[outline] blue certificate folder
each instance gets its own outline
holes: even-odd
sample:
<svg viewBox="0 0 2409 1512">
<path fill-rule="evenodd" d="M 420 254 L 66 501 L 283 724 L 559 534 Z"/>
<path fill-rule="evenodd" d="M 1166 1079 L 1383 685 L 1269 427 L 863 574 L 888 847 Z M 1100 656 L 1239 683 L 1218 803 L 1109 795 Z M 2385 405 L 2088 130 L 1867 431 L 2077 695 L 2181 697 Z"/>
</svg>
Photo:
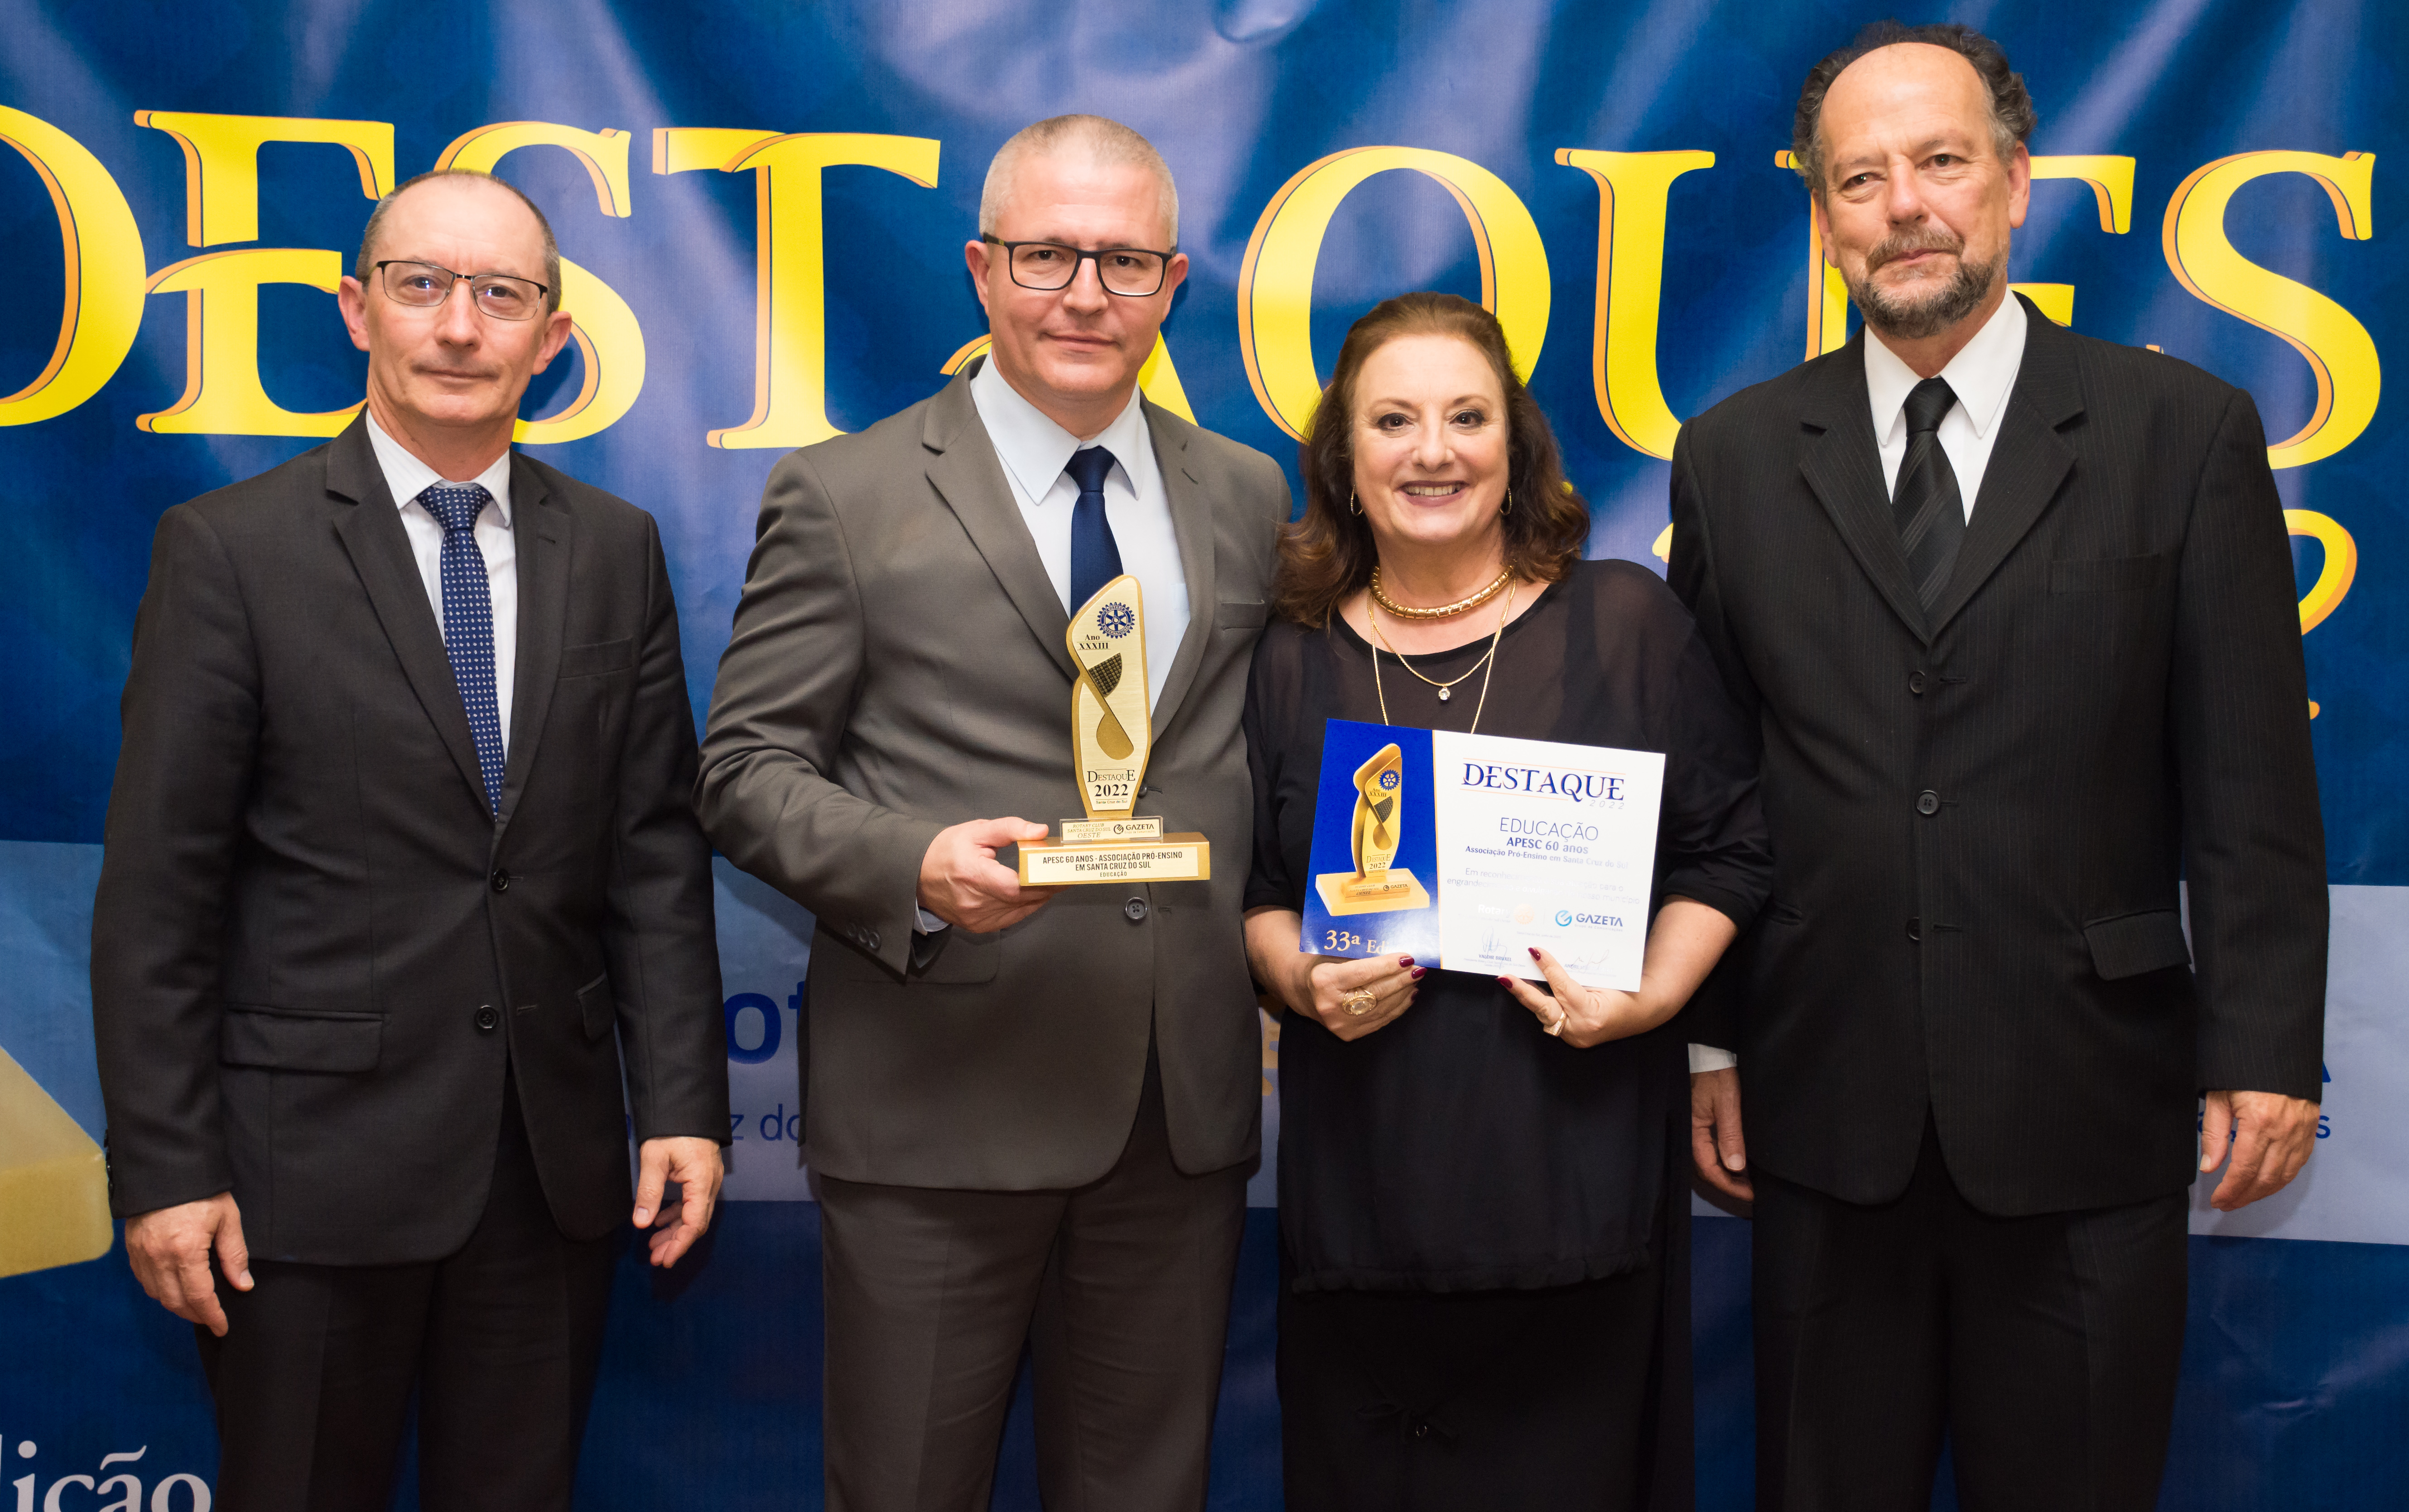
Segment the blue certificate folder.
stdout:
<svg viewBox="0 0 2409 1512">
<path fill-rule="evenodd" d="M 1424 966 L 1436 967 L 1440 948 L 1432 744 L 1429 730 L 1332 719 L 1327 720 L 1299 947 L 1306 954 L 1364 958 L 1385 955 L 1413 956 Z M 1396 849 L 1389 864 L 1391 896 L 1349 897 L 1348 885 L 1358 870 L 1352 842 L 1359 794 L 1354 775 L 1390 744 L 1399 747 L 1398 781 L 1393 790 Z"/>
</svg>

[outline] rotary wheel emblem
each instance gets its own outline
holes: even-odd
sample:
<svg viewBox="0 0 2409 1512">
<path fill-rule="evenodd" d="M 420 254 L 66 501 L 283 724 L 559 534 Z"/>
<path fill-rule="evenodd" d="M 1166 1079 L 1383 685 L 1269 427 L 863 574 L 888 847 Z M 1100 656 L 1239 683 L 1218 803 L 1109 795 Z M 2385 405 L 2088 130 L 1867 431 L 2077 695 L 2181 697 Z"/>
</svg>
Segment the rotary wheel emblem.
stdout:
<svg viewBox="0 0 2409 1512">
<path fill-rule="evenodd" d="M 1135 616 L 1126 605 L 1117 602 L 1104 606 L 1099 612 L 1097 621 L 1099 628 L 1108 637 L 1118 639 L 1126 636 L 1135 626 Z"/>
</svg>

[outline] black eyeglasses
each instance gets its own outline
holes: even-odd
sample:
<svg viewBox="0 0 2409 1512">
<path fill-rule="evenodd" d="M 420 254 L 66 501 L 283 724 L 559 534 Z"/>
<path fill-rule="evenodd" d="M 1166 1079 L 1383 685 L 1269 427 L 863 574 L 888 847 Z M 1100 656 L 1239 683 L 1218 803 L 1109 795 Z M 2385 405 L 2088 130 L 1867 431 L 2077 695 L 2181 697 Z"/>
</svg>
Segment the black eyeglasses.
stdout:
<svg viewBox="0 0 2409 1512">
<path fill-rule="evenodd" d="M 540 313 L 549 291 L 546 285 L 529 280 L 496 273 L 459 273 L 430 263 L 387 259 L 373 265 L 387 296 L 401 304 L 416 308 L 435 308 L 446 303 L 455 283 L 465 281 L 470 285 L 472 306 L 490 317 L 511 321 L 525 321 Z"/>
<path fill-rule="evenodd" d="M 1011 279 L 1020 286 L 1041 292 L 1060 291 L 1072 285 L 1082 261 L 1094 260 L 1102 286 L 1110 294 L 1130 297 L 1147 297 L 1161 291 L 1173 252 L 1134 248 L 1110 248 L 1089 251 L 1046 241 L 1007 242 L 983 232 L 980 240 L 1005 250 Z"/>
</svg>

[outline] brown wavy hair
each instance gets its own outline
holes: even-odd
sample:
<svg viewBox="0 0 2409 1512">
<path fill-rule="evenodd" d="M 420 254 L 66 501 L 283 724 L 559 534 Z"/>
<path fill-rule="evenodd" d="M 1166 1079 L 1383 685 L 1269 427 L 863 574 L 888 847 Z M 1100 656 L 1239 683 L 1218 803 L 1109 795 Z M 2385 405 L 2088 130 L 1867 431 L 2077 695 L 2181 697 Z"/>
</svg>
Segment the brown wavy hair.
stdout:
<svg viewBox="0 0 2409 1512">
<path fill-rule="evenodd" d="M 1274 607 L 1285 619 L 1325 627 L 1342 601 L 1368 583 L 1378 555 L 1368 520 L 1349 509 L 1354 491 L 1353 420 L 1356 383 L 1369 355 L 1392 340 L 1406 336 L 1435 335 L 1461 338 L 1483 354 L 1502 387 L 1508 424 L 1508 478 L 1512 509 L 1503 516 L 1505 560 L 1522 578 L 1543 584 L 1560 579 L 1585 548 L 1592 525 L 1588 505 L 1564 477 L 1559 449 L 1542 410 L 1514 370 L 1506 338 L 1496 318 L 1480 305 L 1450 294 L 1419 292 L 1390 298 L 1350 326 L 1299 452 L 1306 497 L 1304 515 L 1283 532 L 1279 544 L 1280 562 L 1272 590 Z"/>
</svg>

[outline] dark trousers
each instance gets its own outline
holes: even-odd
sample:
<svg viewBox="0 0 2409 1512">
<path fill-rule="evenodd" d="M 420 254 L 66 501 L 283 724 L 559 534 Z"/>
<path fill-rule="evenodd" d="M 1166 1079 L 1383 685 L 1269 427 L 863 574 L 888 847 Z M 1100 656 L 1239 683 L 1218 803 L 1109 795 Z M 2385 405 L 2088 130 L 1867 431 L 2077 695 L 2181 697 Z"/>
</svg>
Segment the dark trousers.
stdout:
<svg viewBox="0 0 2409 1512">
<path fill-rule="evenodd" d="M 1193 1512 L 1203 1506 L 1230 1294 L 1244 1218 L 1246 1167 L 1188 1176 L 1172 1162 L 1159 1076 L 1150 1059 L 1137 1116 L 1123 1156 L 1102 1179 L 1075 1190 L 1015 1192 L 911 1188 L 820 1178 L 827 1349 L 823 1397 L 827 1504 L 831 1512 L 984 1512 L 1024 1339 L 1032 1357 L 1040 1489 L 1048 1512 Z"/>
<path fill-rule="evenodd" d="M 1662 1278 L 1652 1266 L 1607 1280 L 1542 1290 L 1451 1293 L 1284 1292 L 1280 1300 L 1278 1356 L 1285 1503 L 1291 1512 L 1629 1512 L 1645 1505 L 1650 1390 L 1658 1377 Z"/>
<path fill-rule="evenodd" d="M 1753 1249 L 1758 1506 L 1767 1512 L 1926 1512 L 1945 1430 L 1961 1505 L 1970 1512 L 2148 1512 L 2154 1508 L 2171 1430 L 2185 1315 L 2187 1202 L 2181 1192 L 2130 1206 L 2008 1218 L 1980 1213 L 1957 1191 L 1930 1127 L 1907 1193 L 1890 1203 L 1860 1207 L 1756 1171 Z"/>
<path fill-rule="evenodd" d="M 196 1329 L 203 1363 L 215 1399 L 223 1454 L 215 1504 L 229 1512 L 386 1512 L 413 1387 L 418 1390 L 421 1505 L 444 1512 L 538 1512 L 570 1507 L 578 1447 L 591 1397 L 620 1235 L 570 1242 L 553 1224 L 513 1094 L 506 1099 L 491 1191 L 479 1224 L 463 1248 L 442 1261 L 349 1268 L 253 1260 L 251 1293 L 218 1284 L 229 1324 L 224 1339 Z"/>
</svg>

